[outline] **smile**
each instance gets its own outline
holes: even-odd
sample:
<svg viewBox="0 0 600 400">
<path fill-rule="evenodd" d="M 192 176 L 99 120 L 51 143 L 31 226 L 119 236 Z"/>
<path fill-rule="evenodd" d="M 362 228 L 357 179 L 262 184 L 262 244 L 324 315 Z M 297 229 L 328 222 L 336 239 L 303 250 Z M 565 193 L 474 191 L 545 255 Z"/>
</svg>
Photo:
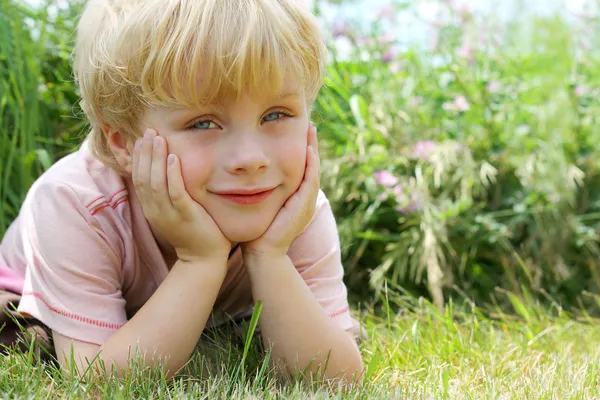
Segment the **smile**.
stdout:
<svg viewBox="0 0 600 400">
<path fill-rule="evenodd" d="M 270 195 L 274 192 L 275 188 L 266 190 L 249 193 L 236 192 L 222 193 L 216 193 L 217 195 L 234 203 L 241 205 L 255 205 L 260 203 L 267 199 Z"/>
</svg>

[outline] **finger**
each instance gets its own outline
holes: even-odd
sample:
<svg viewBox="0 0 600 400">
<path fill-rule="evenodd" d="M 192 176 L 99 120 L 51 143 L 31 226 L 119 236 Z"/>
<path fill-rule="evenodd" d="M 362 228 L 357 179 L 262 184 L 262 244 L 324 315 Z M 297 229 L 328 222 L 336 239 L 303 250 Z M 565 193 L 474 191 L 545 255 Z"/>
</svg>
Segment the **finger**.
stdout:
<svg viewBox="0 0 600 400">
<path fill-rule="evenodd" d="M 141 148 L 139 152 L 139 156 L 137 170 L 137 182 L 136 189 L 141 192 L 139 195 L 148 196 L 148 191 L 151 169 L 151 161 L 153 148 L 152 144 L 152 140 L 155 134 L 154 130 L 147 130 L 141 142 Z"/>
<path fill-rule="evenodd" d="M 313 175 L 313 181 L 316 177 L 317 186 L 319 184 L 320 178 L 320 158 L 318 146 L 318 140 L 317 129 L 315 125 L 311 122 L 308 135 L 308 141 L 307 164 L 307 168 L 311 167 L 310 168 Z"/>
<path fill-rule="evenodd" d="M 134 146 L 132 162 L 132 179 L 135 186 L 137 186 L 138 176 L 138 171 L 139 159 L 141 148 L 142 143 L 141 139 L 137 139 L 135 144 Z"/>
<path fill-rule="evenodd" d="M 309 126 L 307 142 L 308 147 L 309 146 L 313 146 L 313 148 L 315 148 L 316 153 L 318 156 L 318 140 L 317 129 L 315 125 L 311 122 Z"/>
<path fill-rule="evenodd" d="M 175 154 L 170 154 L 167 161 L 168 191 L 170 199 L 174 207 L 184 215 L 189 216 L 191 215 L 191 211 L 190 198 L 185 187 L 182 176 L 180 159 Z"/>
<path fill-rule="evenodd" d="M 320 187 L 320 159 L 317 152 L 315 148 L 311 145 L 308 149 L 307 159 L 308 158 L 306 177 L 307 175 L 307 179 L 311 184 L 312 189 L 317 191 Z"/>
<path fill-rule="evenodd" d="M 154 201 L 156 202 L 158 208 L 162 210 L 167 206 L 171 206 L 171 202 L 167 185 L 167 144 L 164 138 L 157 136 L 153 140 L 153 154 L 151 166 L 150 183 L 150 187 Z"/>
<path fill-rule="evenodd" d="M 298 194 L 302 199 L 311 198 L 316 195 L 320 186 L 320 174 L 317 157 L 312 146 L 308 146 L 306 152 L 306 159 L 307 159 L 303 181 L 297 191 Z"/>
</svg>

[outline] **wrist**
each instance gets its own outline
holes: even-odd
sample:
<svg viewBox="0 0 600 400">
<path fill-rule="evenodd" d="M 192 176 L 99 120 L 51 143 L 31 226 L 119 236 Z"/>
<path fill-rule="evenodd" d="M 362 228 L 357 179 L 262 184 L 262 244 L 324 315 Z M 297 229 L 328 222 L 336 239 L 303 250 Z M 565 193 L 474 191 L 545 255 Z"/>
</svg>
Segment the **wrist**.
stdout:
<svg viewBox="0 0 600 400">
<path fill-rule="evenodd" d="M 226 272 L 228 267 L 228 260 L 227 256 L 215 255 L 209 256 L 188 256 L 180 257 L 177 262 L 182 267 L 188 268 L 192 268 L 198 270 L 209 270 Z"/>
<path fill-rule="evenodd" d="M 177 257 L 179 261 L 186 263 L 199 263 L 203 264 L 210 263 L 219 263 L 224 262 L 226 265 L 228 258 L 228 253 L 225 251 L 215 251 L 208 254 L 202 254 L 195 252 L 188 251 L 176 250 Z"/>
<path fill-rule="evenodd" d="M 256 251 L 253 249 L 249 249 L 245 250 L 242 247 L 242 257 L 246 268 L 250 273 L 253 270 L 267 268 L 271 265 L 279 265 L 281 261 L 289 259 L 289 258 L 285 252 L 277 251 Z"/>
<path fill-rule="evenodd" d="M 249 259 L 269 259 L 285 257 L 287 254 L 288 249 L 279 248 L 268 246 L 253 246 L 247 243 L 242 243 L 240 247 L 244 258 L 244 260 Z"/>
</svg>

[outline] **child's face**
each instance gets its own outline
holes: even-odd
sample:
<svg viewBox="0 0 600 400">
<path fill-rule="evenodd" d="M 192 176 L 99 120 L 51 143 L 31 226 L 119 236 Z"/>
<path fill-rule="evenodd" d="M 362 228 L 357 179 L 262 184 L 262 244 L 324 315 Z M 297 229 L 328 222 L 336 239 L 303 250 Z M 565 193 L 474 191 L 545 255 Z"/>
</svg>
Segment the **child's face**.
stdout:
<svg viewBox="0 0 600 400">
<path fill-rule="evenodd" d="M 155 129 L 168 142 L 168 151 L 179 156 L 182 164 L 182 173 L 187 190 L 193 199 L 203 206 L 212 217 L 226 237 L 233 242 L 244 242 L 258 238 L 265 232 L 285 202 L 298 188 L 304 175 L 309 117 L 305 96 L 298 86 L 284 84 L 280 95 L 254 95 L 246 94 L 238 101 L 234 100 L 202 109 L 175 110 L 162 107 L 149 110 L 144 121 L 146 127 Z M 273 189 L 270 194 L 257 196 L 228 196 L 224 194 Z"/>
</svg>

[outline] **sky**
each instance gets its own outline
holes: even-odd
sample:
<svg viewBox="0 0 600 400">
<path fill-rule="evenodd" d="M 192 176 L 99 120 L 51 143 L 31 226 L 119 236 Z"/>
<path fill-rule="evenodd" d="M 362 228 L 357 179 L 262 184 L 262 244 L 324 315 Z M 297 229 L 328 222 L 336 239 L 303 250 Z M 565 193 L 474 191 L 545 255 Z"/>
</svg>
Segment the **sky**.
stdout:
<svg viewBox="0 0 600 400">
<path fill-rule="evenodd" d="M 466 8 L 483 17 L 505 21 L 536 16 L 559 14 L 567 20 L 575 21 L 578 14 L 589 12 L 598 12 L 593 0 L 445 0 L 452 3 L 455 8 Z M 410 43 L 425 44 L 429 42 L 429 36 L 432 30 L 429 22 L 436 20 L 443 9 L 444 0 L 414 0 L 416 13 L 400 13 L 395 23 L 390 29 L 393 35 Z M 321 10 L 326 21 L 330 27 L 332 22 L 348 19 L 355 21 L 362 21 L 366 24 L 376 18 L 379 11 L 393 2 L 389 0 L 355 0 L 342 7 L 329 4 L 321 0 Z M 306 0 L 312 3 L 316 0 Z"/>
<path fill-rule="evenodd" d="M 394 36 L 409 44 L 428 44 L 431 33 L 431 27 L 426 21 L 430 22 L 437 19 L 442 9 L 440 5 L 444 2 L 451 2 L 457 8 L 465 7 L 473 11 L 477 14 L 504 21 L 535 15 L 548 15 L 556 12 L 567 19 L 576 20 L 575 16 L 586 11 L 598 13 L 599 9 L 593 9 L 595 0 L 407 0 L 412 2 L 417 13 L 400 13 L 389 32 Z M 329 4 L 326 0 L 302 0 L 312 4 L 316 1 L 321 5 L 324 26 L 326 30 L 331 28 L 334 21 L 350 20 L 361 22 L 366 26 L 377 17 L 378 11 L 391 4 L 394 0 L 354 0 L 346 1 L 342 6 Z M 24 0 L 32 5 L 41 5 L 46 0 Z M 57 0 L 56 4 L 67 4 L 68 0 Z"/>
</svg>

